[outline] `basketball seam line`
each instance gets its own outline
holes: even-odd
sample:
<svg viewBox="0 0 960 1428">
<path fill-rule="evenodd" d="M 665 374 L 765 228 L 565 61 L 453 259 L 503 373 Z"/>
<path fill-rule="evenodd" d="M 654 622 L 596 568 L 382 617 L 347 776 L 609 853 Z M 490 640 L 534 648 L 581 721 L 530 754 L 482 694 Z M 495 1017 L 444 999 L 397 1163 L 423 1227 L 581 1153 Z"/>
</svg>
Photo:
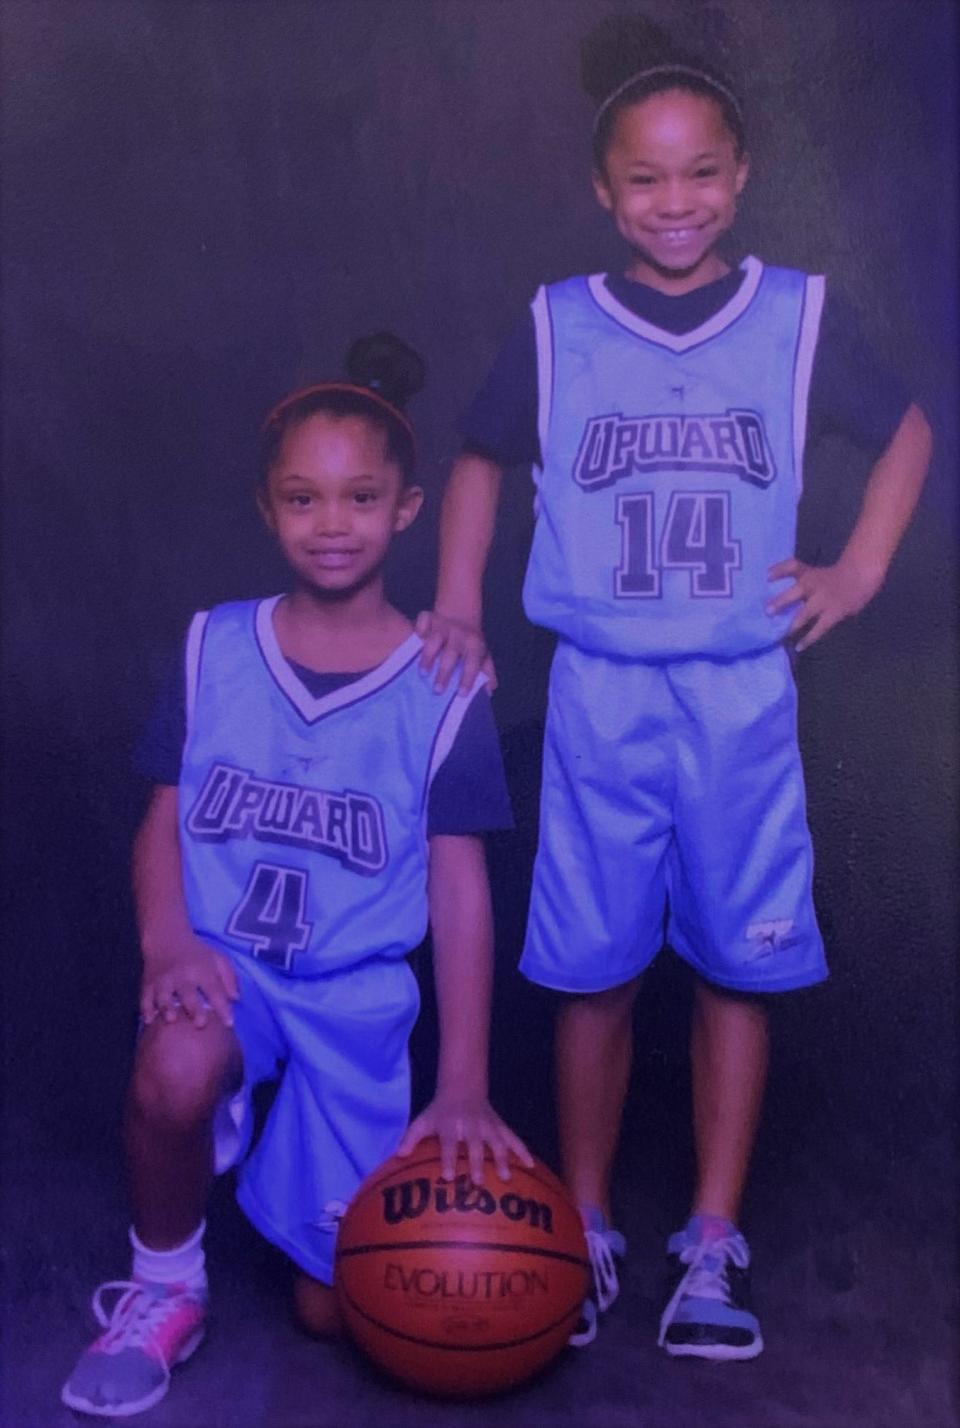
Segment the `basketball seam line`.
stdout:
<svg viewBox="0 0 960 1428">
<path fill-rule="evenodd" d="M 590 1261 L 562 1251 L 507 1242 L 442 1240 L 410 1240 L 381 1242 L 337 1248 L 336 1259 L 384 1251 L 396 1253 L 418 1249 L 453 1249 L 473 1251 L 502 1251 L 550 1258 L 579 1266 L 585 1269 L 590 1269 Z"/>
<path fill-rule="evenodd" d="M 558 1318 L 535 1333 L 517 1339 L 489 1344 L 452 1344 L 422 1338 L 402 1332 L 375 1318 L 357 1304 L 341 1284 L 341 1292 L 352 1309 L 371 1325 L 392 1336 L 419 1346 L 463 1353 L 490 1352 L 520 1347 L 541 1338 L 558 1328 L 581 1308 L 582 1298 L 578 1297 L 574 1304 Z"/>
</svg>

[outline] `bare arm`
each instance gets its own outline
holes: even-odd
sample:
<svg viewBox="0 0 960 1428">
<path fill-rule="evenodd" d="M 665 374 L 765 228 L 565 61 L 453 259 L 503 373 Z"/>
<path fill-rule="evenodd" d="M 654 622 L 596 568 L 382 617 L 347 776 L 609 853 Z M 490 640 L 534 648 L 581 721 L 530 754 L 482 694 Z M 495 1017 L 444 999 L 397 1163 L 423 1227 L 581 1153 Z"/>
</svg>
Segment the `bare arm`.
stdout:
<svg viewBox="0 0 960 1428">
<path fill-rule="evenodd" d="M 400 1149 L 405 1154 L 425 1135 L 436 1134 L 440 1137 L 444 1177 L 453 1178 L 459 1142 L 466 1142 L 472 1178 L 481 1181 L 484 1145 L 491 1147 L 501 1178 L 508 1178 L 508 1149 L 512 1149 L 526 1163 L 532 1163 L 525 1147 L 496 1114 L 488 1103 L 488 1055 L 493 956 L 492 913 L 483 842 L 477 837 L 438 835 L 430 839 L 429 898 L 440 1036 L 436 1092 L 433 1101 L 411 1125 Z"/>
<path fill-rule="evenodd" d="M 228 959 L 197 938 L 190 924 L 184 893 L 177 811 L 179 794 L 175 786 L 157 785 L 135 839 L 132 864 L 132 880 L 143 962 L 140 1007 L 144 1023 L 149 1024 L 159 1016 L 172 1022 L 182 1009 L 199 1027 L 206 1023 L 209 1005 L 227 1025 L 233 1024 L 230 1002 L 238 997 L 235 977 Z"/>
<path fill-rule="evenodd" d="M 421 614 L 416 627 L 425 643 L 420 666 L 428 670 L 438 658 L 435 680 L 438 688 L 444 689 L 457 662 L 462 659 L 461 690 L 470 689 L 481 666 L 493 682 L 493 669 L 486 667 L 487 652 L 482 633 L 482 596 L 483 578 L 495 525 L 503 471 L 498 464 L 476 455 L 461 455 L 453 465 L 444 495 L 441 510 L 438 588 L 434 611 Z"/>
<path fill-rule="evenodd" d="M 440 836 L 432 838 L 429 894 L 434 953 L 434 972 L 440 1024 L 440 1039 L 437 1073 L 437 1091 L 487 1097 L 488 1091 L 489 1022 L 492 986 L 492 911 L 483 844 L 481 838 Z"/>
<path fill-rule="evenodd" d="M 768 605 L 771 615 L 791 605 L 799 606 L 787 638 L 798 636 L 797 650 L 807 649 L 843 618 L 858 613 L 881 588 L 891 562 L 917 504 L 928 469 L 932 446 L 932 433 L 923 412 L 915 405 L 910 405 L 889 444 L 875 464 L 869 476 L 860 513 L 842 554 L 833 566 L 813 567 L 793 558 L 780 562 L 768 572 L 772 580 L 791 576 L 794 582 Z"/>
<path fill-rule="evenodd" d="M 494 530 L 503 473 L 501 466 L 478 455 L 461 455 L 454 464 L 444 496 L 441 512 L 437 609 L 449 616 L 478 627 L 482 624 L 482 582 Z"/>
<path fill-rule="evenodd" d="M 924 413 L 914 404 L 909 407 L 888 447 L 875 464 L 867 484 L 861 511 L 841 559 L 860 568 L 879 589 L 916 507 L 928 470 L 932 449 L 932 433 Z"/>
<path fill-rule="evenodd" d="M 134 841 L 132 863 L 132 879 L 141 948 L 145 958 L 153 957 L 169 942 L 191 931 L 184 898 L 177 819 L 178 791 L 175 786 L 157 784 Z"/>
</svg>

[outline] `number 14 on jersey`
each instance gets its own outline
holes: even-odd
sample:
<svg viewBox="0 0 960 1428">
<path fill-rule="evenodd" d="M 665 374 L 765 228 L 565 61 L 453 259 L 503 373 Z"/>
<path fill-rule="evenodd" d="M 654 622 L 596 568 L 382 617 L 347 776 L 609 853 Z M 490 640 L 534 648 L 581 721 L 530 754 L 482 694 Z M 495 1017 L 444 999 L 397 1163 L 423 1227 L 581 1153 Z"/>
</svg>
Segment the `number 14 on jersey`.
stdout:
<svg viewBox="0 0 960 1428">
<path fill-rule="evenodd" d="M 733 595 L 732 572 L 741 568 L 741 543 L 731 536 L 729 492 L 674 492 L 670 495 L 658 550 L 655 539 L 655 493 L 649 492 L 622 494 L 616 500 L 616 518 L 622 530 L 621 564 L 614 574 L 614 593 L 621 598 L 659 598 L 661 592 L 663 570 L 689 570 L 691 595 L 695 597 L 721 597 Z"/>
</svg>

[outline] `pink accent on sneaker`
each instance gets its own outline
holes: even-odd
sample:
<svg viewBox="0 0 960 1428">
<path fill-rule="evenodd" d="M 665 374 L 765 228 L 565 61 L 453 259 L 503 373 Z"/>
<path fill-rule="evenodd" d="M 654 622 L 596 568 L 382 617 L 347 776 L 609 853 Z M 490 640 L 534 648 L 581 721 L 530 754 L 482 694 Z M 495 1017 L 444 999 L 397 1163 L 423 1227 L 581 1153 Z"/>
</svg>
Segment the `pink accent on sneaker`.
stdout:
<svg viewBox="0 0 960 1428">
<path fill-rule="evenodd" d="M 691 1215 L 688 1225 L 688 1233 L 693 1234 L 699 1241 L 712 1242 L 723 1239 L 736 1232 L 736 1228 L 731 1221 L 719 1216 L 705 1214 Z"/>
<path fill-rule="evenodd" d="M 158 1293 L 159 1286 L 144 1287 L 132 1280 L 127 1287 L 117 1281 L 100 1286 L 94 1298 L 94 1310 L 106 1330 L 90 1348 L 100 1352 L 113 1353 L 135 1345 L 168 1368 L 179 1362 L 186 1344 L 206 1320 L 206 1305 L 182 1284 L 163 1286 L 165 1293 Z M 117 1302 L 108 1320 L 104 1315 L 100 1296 L 105 1289 L 126 1287 L 126 1291 Z M 137 1302 L 146 1297 L 152 1302 L 147 1306 Z"/>
</svg>

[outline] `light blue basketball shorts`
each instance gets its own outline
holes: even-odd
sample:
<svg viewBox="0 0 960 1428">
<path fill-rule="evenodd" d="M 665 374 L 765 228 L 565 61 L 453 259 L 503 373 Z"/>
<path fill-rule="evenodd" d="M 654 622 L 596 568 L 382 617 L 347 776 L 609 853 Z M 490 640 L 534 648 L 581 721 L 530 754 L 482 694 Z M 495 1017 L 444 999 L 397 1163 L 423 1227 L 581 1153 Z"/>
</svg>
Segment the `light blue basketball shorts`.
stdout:
<svg viewBox="0 0 960 1428">
<path fill-rule="evenodd" d="M 235 1028 L 244 1053 L 244 1086 L 220 1105 L 215 1124 L 215 1166 L 218 1174 L 239 1163 L 237 1201 L 256 1228 L 307 1273 L 331 1284 L 336 1224 L 324 1210 L 329 1201 L 349 1201 L 361 1180 L 395 1150 L 408 1121 L 410 1104 L 408 1041 L 419 1010 L 419 986 L 406 960 L 373 959 L 353 969 L 317 978 L 290 978 L 249 958 L 233 957 L 241 998 L 235 1005 Z M 259 1082 L 279 1079 L 279 1086 L 262 1131 L 248 1156 L 253 1127 L 251 1093 Z"/>
<path fill-rule="evenodd" d="M 586 993 L 618 986 L 643 971 L 666 941 L 709 983 L 744 992 L 784 991 L 819 982 L 827 973 L 811 895 L 813 863 L 796 729 L 796 691 L 786 652 L 781 648 L 729 661 L 691 659 L 655 664 L 588 654 L 561 640 L 552 666 L 545 740 L 539 842 L 521 970 L 530 980 L 557 990 Z"/>
</svg>

